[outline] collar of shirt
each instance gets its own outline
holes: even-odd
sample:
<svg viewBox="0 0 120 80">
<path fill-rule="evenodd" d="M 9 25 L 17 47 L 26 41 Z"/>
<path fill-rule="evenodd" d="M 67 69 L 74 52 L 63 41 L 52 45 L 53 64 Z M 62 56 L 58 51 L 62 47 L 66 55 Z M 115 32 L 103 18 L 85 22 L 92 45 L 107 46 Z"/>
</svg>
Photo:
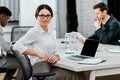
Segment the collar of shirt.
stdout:
<svg viewBox="0 0 120 80">
<path fill-rule="evenodd" d="M 0 28 L 2 28 L 1 23 L 0 24 Z"/>
<path fill-rule="evenodd" d="M 50 34 L 52 31 L 52 29 L 48 27 L 48 32 L 45 32 L 40 25 L 36 25 L 35 27 L 38 32 L 46 34 Z"/>
<path fill-rule="evenodd" d="M 0 34 L 4 35 L 3 34 L 3 28 L 0 23 Z"/>
<path fill-rule="evenodd" d="M 105 24 L 106 24 L 106 23 L 110 17 L 110 15 L 108 15 L 107 19 L 102 23 Z"/>
</svg>

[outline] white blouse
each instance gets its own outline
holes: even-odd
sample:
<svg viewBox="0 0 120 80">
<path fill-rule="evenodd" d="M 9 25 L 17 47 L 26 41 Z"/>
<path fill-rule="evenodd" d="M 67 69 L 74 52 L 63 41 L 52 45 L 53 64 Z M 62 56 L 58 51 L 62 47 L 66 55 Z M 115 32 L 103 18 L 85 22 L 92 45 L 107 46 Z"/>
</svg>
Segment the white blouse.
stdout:
<svg viewBox="0 0 120 80">
<path fill-rule="evenodd" d="M 48 32 L 46 32 L 40 27 L 42 26 L 37 26 L 39 25 L 35 26 L 28 31 L 25 35 L 16 42 L 13 48 L 15 50 L 20 51 L 18 52 L 22 53 L 26 50 L 28 49 L 35 50 L 37 52 L 44 53 L 48 53 L 49 55 L 53 54 L 56 50 L 55 47 L 55 43 L 54 30 L 52 30 L 48 29 Z M 30 60 L 32 65 L 38 62 L 42 61 L 43 60 L 36 56 L 29 56 Z"/>
</svg>

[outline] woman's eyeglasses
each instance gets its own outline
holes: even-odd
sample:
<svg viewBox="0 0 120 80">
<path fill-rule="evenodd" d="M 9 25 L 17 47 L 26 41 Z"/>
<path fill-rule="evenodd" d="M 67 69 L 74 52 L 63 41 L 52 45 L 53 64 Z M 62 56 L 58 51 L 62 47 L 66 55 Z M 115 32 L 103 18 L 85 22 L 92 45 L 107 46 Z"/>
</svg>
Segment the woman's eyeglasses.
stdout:
<svg viewBox="0 0 120 80">
<path fill-rule="evenodd" d="M 51 19 L 51 15 L 45 15 L 41 14 L 43 15 L 37 15 L 41 18 L 39 19 L 46 19 L 44 18 L 48 19 Z"/>
</svg>

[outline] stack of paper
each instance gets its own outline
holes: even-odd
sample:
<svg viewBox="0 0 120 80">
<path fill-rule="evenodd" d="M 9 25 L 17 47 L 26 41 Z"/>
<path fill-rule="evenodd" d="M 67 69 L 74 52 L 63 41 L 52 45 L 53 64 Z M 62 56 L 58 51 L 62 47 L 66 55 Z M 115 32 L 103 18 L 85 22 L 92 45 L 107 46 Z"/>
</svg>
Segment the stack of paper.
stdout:
<svg viewBox="0 0 120 80">
<path fill-rule="evenodd" d="M 90 58 L 92 59 L 85 59 L 78 62 L 80 64 L 91 64 L 92 65 L 101 63 L 106 61 L 107 60 L 99 59 L 94 59 Z"/>
<path fill-rule="evenodd" d="M 72 34 L 75 34 L 79 40 L 81 39 L 86 40 L 86 39 L 83 35 L 78 32 L 72 32 Z"/>
<path fill-rule="evenodd" d="M 106 49 L 110 52 L 116 53 L 120 53 L 120 48 L 108 48 Z"/>
</svg>

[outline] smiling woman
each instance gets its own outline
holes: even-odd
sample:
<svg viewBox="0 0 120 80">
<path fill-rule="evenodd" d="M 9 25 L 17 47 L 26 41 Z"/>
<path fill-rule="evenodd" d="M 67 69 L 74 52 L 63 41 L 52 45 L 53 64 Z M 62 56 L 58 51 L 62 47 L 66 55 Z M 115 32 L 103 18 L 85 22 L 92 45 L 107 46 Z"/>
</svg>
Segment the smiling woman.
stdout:
<svg viewBox="0 0 120 80">
<path fill-rule="evenodd" d="M 56 40 L 53 33 L 54 33 L 54 30 L 52 29 L 50 29 L 49 23 L 50 23 L 53 17 L 53 12 L 50 6 L 46 4 L 43 4 L 38 6 L 35 13 L 35 17 L 38 23 L 37 24 L 37 25 L 30 29 L 28 31 L 24 36 L 15 43 L 13 49 L 18 51 L 22 54 L 23 53 L 29 55 L 31 63 L 33 67 L 33 73 L 39 73 L 37 72 L 41 73 L 39 72 L 45 73 L 43 72 L 48 72 L 52 71 L 56 73 L 56 75 L 54 76 L 50 76 L 45 79 L 47 80 L 81 80 L 78 78 L 80 78 L 79 74 L 71 71 L 56 67 L 53 67 L 52 64 L 55 64 L 59 59 L 59 57 L 57 53 L 56 52 L 56 46 L 55 44 Z M 36 80 L 36 78 L 31 79 L 34 80 Z M 65 77 L 63 76 L 66 75 Z M 72 76 L 72 79 L 71 78 Z"/>
<path fill-rule="evenodd" d="M 38 21 L 39 25 L 41 26 L 44 31 L 45 29 L 45 32 L 48 32 L 48 28 L 47 27 L 51 20 L 53 16 L 53 12 L 51 8 L 48 6 L 44 4 L 44 5 L 39 6 L 36 11 L 35 16 Z"/>
</svg>

